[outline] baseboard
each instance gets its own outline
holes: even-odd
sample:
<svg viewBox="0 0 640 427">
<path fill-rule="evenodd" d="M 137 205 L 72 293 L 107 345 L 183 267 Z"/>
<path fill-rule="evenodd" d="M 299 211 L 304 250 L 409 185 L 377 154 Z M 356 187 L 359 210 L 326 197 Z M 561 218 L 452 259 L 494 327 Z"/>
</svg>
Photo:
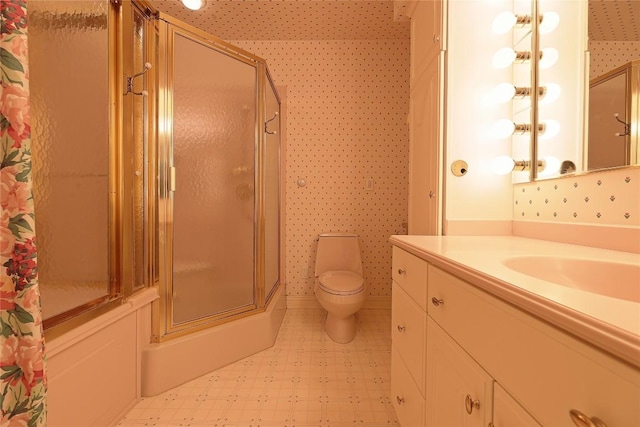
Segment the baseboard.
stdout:
<svg viewBox="0 0 640 427">
<path fill-rule="evenodd" d="M 287 295 L 287 308 L 296 309 L 294 308 L 313 309 L 320 309 L 322 308 L 314 295 Z M 391 309 L 391 296 L 368 296 L 364 304 L 363 309 Z"/>
</svg>

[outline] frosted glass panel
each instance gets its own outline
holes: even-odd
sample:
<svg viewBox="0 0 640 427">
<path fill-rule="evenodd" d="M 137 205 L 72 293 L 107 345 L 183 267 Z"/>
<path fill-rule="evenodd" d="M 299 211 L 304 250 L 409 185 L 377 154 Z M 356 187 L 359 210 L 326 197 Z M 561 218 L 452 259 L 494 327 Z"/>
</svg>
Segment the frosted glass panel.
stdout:
<svg viewBox="0 0 640 427">
<path fill-rule="evenodd" d="M 174 194 L 173 267 L 173 317 L 176 324 L 227 311 L 235 308 L 254 303 L 254 174 L 256 102 L 256 68 L 180 35 L 175 35 L 174 78 L 173 153 L 176 172 L 176 190 Z"/>
<path fill-rule="evenodd" d="M 134 268 L 134 289 L 140 288 L 145 285 L 145 274 L 147 266 L 147 261 L 145 251 L 145 242 L 148 238 L 149 229 L 145 227 L 145 193 L 147 172 L 145 159 L 147 152 L 147 136 L 145 129 L 147 116 L 145 97 L 128 94 L 127 101 L 133 102 L 131 126 L 132 138 L 134 145 L 133 165 L 134 169 L 133 185 L 134 205 L 134 244 L 133 248 Z M 132 10 L 133 16 L 133 69 L 137 72 L 143 71 L 146 57 L 145 46 L 145 19 L 134 6 Z M 139 93 L 148 87 L 146 74 L 134 80 L 133 91 Z"/>
<path fill-rule="evenodd" d="M 269 295 L 272 289 L 277 285 L 279 277 L 279 243 L 279 213 L 280 197 L 279 190 L 280 168 L 280 116 L 268 123 L 268 131 L 266 135 L 265 180 L 265 295 Z M 272 118 L 275 112 L 280 112 L 280 106 L 272 86 L 267 83 L 266 94 L 266 119 Z"/>
<path fill-rule="evenodd" d="M 108 238 L 109 152 L 108 33 L 108 1 L 55 1 L 29 1 L 29 53 L 31 98 L 32 150 L 35 208 L 38 245 L 38 269 L 44 319 L 47 319 L 109 293 L 109 243 Z"/>
</svg>

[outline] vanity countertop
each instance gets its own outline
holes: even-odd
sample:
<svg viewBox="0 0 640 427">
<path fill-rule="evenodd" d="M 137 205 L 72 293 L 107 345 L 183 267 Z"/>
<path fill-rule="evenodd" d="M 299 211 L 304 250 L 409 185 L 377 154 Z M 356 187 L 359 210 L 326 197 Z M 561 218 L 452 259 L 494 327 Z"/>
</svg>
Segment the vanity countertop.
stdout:
<svg viewBox="0 0 640 427">
<path fill-rule="evenodd" d="M 510 258 L 528 256 L 542 256 L 640 265 L 640 254 L 631 253 L 511 236 L 419 236 L 395 235 L 390 238 L 391 243 L 460 278 L 538 317 L 543 319 L 640 368 L 640 303 L 601 295 L 582 290 L 560 285 L 510 269 L 503 262 Z M 605 286 L 615 286 L 617 278 L 613 277 Z M 634 278 L 636 285 L 640 288 L 640 277 Z"/>
</svg>

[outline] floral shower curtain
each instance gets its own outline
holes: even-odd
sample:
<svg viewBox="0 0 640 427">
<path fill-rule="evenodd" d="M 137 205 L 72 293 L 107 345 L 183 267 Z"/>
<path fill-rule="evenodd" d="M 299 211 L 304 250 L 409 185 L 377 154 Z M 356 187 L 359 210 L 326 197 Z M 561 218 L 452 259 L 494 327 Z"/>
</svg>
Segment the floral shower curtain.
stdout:
<svg viewBox="0 0 640 427">
<path fill-rule="evenodd" d="M 0 404 L 2 415 L 0 426 L 46 426 L 46 408 L 45 401 L 47 384 L 45 372 L 44 339 L 37 273 L 35 223 L 31 179 L 31 145 L 29 103 L 29 80 L 27 46 L 27 9 L 26 0 L 0 0 L 1 6 L 0 73 L 2 81 L 0 99 L 0 139 L 1 143 L 0 196 L 2 211 L 0 231 Z"/>
</svg>

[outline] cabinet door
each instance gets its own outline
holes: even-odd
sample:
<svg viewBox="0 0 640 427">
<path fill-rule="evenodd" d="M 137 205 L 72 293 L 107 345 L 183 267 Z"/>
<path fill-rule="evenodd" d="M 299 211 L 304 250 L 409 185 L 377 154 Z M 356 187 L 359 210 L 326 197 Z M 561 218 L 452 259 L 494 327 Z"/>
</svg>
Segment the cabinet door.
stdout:
<svg viewBox="0 0 640 427">
<path fill-rule="evenodd" d="M 423 73 L 427 65 L 443 48 L 442 22 L 443 18 L 442 12 L 443 8 L 443 4 L 442 0 L 429 0 L 418 2 L 411 16 L 411 84 Z"/>
<path fill-rule="evenodd" d="M 428 316 L 427 323 L 427 366 L 426 425 L 436 427 L 459 427 L 474 426 L 483 427 L 488 425 L 491 420 L 492 412 L 492 395 L 493 379 L 442 329 Z"/>
<path fill-rule="evenodd" d="M 440 153 L 442 142 L 442 113 L 443 109 L 442 102 L 443 97 L 442 72 L 444 52 L 430 60 L 425 71 L 416 80 L 415 85 L 411 88 L 410 103 L 409 192 L 408 234 L 416 234 L 435 235 L 439 234 L 439 199 Z"/>
<path fill-rule="evenodd" d="M 496 382 L 494 384 L 493 407 L 493 427 L 507 427 L 511 426 L 526 427 L 542 427 L 523 407 Z"/>
</svg>

